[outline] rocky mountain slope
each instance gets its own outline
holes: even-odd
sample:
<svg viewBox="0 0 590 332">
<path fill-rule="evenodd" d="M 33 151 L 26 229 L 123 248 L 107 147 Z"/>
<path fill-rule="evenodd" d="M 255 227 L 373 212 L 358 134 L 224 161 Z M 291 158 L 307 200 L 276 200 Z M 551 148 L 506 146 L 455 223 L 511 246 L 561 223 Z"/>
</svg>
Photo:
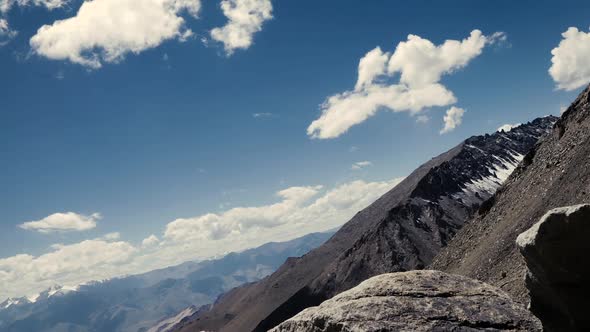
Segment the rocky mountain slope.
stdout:
<svg viewBox="0 0 590 332">
<path fill-rule="evenodd" d="M 479 214 L 476 218 L 460 231 L 451 242 L 435 259 L 431 268 L 464 275 L 490 283 L 508 292 L 512 297 L 525 304 L 530 301 L 523 276 L 526 270 L 524 260 L 518 252 L 515 241 L 519 234 L 533 225 L 550 209 L 590 202 L 590 87 L 588 87 L 564 113 L 551 132 L 528 154 L 503 187 Z"/>
<path fill-rule="evenodd" d="M 362 281 L 378 274 L 424 268 L 473 214 L 483 202 L 492 196 L 522 159 L 541 137 L 551 130 L 557 118 L 545 116 L 507 132 L 497 132 L 491 135 L 475 136 L 422 165 L 397 186 L 351 219 L 328 242 L 299 259 L 290 259 L 273 274 L 260 282 L 235 289 L 222 296 L 213 306 L 211 310 L 199 314 L 193 321 L 183 325 L 179 330 L 186 331 L 215 330 L 228 331 L 266 331 L 308 307 L 317 305 L 336 294 L 356 286 Z"/>
<path fill-rule="evenodd" d="M 257 248 L 238 253 L 231 253 L 220 259 L 200 262 L 188 262 L 181 265 L 153 271 L 144 274 L 83 285 L 76 290 L 67 290 L 57 287 L 52 288 L 42 293 L 32 302 L 27 299 L 10 299 L 4 302 L 0 308 L 0 331 L 51 331 L 55 332 L 68 331 L 103 331 L 107 332 L 124 331 L 144 331 L 154 327 L 156 331 L 166 331 L 168 327 L 184 317 L 193 314 L 197 309 L 190 305 L 200 306 L 211 303 L 222 293 L 244 283 L 256 281 L 273 272 L 289 257 L 301 256 L 326 241 L 334 232 L 312 234 L 286 242 L 278 243 L 269 243 Z"/>
<path fill-rule="evenodd" d="M 370 332 L 393 331 L 423 332 L 430 331 L 542 331 L 541 322 L 524 307 L 512 301 L 506 293 L 492 286 L 462 276 L 445 274 L 439 271 L 418 271 L 402 272 L 380 275 L 369 279 L 352 289 L 344 292 L 324 302 L 319 306 L 306 309 L 294 317 L 282 323 L 270 332 L 338 332 L 361 331 Z"/>
</svg>

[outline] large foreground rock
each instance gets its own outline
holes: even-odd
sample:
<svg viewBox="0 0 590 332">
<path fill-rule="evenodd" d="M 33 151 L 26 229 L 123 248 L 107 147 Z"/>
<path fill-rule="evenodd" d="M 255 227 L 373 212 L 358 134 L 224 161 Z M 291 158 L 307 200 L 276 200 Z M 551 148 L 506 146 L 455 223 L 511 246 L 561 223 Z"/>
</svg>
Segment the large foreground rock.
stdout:
<svg viewBox="0 0 590 332">
<path fill-rule="evenodd" d="M 530 308 L 542 321 L 547 331 L 590 331 L 590 319 L 588 301 L 590 297 L 590 264 L 588 264 L 588 253 L 590 253 L 590 205 L 577 205 L 550 210 L 537 224 L 517 237 L 517 244 L 526 262 L 528 269 L 526 284 L 530 292 L 531 301 Z"/>
<path fill-rule="evenodd" d="M 487 284 L 462 276 L 452 275 L 437 271 L 412 271 L 379 275 L 363 282 L 356 287 L 340 294 L 316 307 L 308 308 L 270 331 L 277 332 L 323 332 L 366 331 L 543 331 L 540 321 L 524 308 L 512 301 L 506 293 Z"/>
</svg>

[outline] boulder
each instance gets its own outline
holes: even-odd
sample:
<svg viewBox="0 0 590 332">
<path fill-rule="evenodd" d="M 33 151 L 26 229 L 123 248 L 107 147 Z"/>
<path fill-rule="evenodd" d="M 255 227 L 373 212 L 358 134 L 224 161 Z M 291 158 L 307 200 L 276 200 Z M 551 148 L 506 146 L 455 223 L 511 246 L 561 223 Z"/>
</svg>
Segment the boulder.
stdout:
<svg viewBox="0 0 590 332">
<path fill-rule="evenodd" d="M 541 218 L 539 222 L 517 237 L 517 245 L 527 264 L 526 285 L 530 293 L 530 309 L 542 321 L 546 331 L 590 331 L 590 319 L 588 301 L 590 294 L 590 266 L 587 255 L 590 251 L 590 205 L 575 205 L 551 210 Z"/>
<path fill-rule="evenodd" d="M 542 326 L 539 320 L 524 308 L 511 300 L 507 294 L 500 290 L 487 284 L 466 277 L 435 271 L 416 271 L 384 274 L 368 279 L 359 285 L 332 298 L 315 307 L 308 308 L 271 330 L 275 332 L 296 332 L 393 331 L 542 331 Z"/>
</svg>

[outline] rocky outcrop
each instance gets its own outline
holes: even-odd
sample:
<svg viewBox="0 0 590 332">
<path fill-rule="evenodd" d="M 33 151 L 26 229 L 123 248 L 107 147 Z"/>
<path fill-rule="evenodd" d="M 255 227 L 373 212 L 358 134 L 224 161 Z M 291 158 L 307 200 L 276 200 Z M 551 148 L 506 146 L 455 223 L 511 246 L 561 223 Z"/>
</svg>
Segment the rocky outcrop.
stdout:
<svg viewBox="0 0 590 332">
<path fill-rule="evenodd" d="M 542 331 L 542 326 L 538 319 L 520 305 L 512 301 L 506 293 L 490 285 L 460 276 L 447 274 L 437 271 L 414 271 L 379 275 L 367 280 L 356 287 L 340 294 L 316 307 L 309 308 L 270 331 L 275 332 L 314 332 L 379 331 Z"/>
<path fill-rule="evenodd" d="M 368 278 L 385 273 L 421 269 L 428 265 L 441 248 L 445 246 L 485 200 L 492 196 L 527 153 L 541 137 L 551 131 L 557 118 L 543 117 L 508 131 L 471 137 L 452 149 L 434 158 L 418 168 L 402 182 L 364 210 L 358 213 L 321 247 L 298 259 L 289 260 L 271 276 L 258 283 L 235 289 L 227 293 L 215 303 L 210 311 L 202 313 L 180 331 L 214 330 L 219 331 L 267 331 L 306 308 L 317 305 L 339 293 L 354 287 Z"/>
<path fill-rule="evenodd" d="M 438 254 L 430 268 L 477 279 L 501 288 L 519 302 L 526 304 L 530 301 L 524 277 L 527 267 L 516 245 L 517 236 L 534 225 L 550 209 L 590 202 L 590 87 L 583 91 L 555 125 L 554 130 L 541 141 L 527 156 L 492 199 L 483 205 L 476 217 L 460 230 L 450 243 Z"/>
<path fill-rule="evenodd" d="M 590 266 L 587 262 L 587 256 L 590 251 L 590 205 L 577 205 L 553 209 L 543 216 L 540 221 L 518 236 L 517 244 L 528 268 L 526 283 L 531 296 L 530 308 L 533 313 L 542 320 L 544 326 L 547 331 L 590 331 L 590 315 L 588 315 L 588 298 L 590 298 Z"/>
</svg>

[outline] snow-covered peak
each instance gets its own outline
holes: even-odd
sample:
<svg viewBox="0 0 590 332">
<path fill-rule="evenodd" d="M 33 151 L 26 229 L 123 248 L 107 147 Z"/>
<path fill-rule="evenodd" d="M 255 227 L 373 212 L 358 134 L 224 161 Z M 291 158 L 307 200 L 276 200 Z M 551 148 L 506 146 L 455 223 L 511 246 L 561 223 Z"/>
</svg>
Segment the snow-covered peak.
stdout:
<svg viewBox="0 0 590 332">
<path fill-rule="evenodd" d="M 13 306 L 16 306 L 24 304 L 31 303 L 31 301 L 25 297 L 21 297 L 23 298 L 9 298 L 4 301 L 5 302 L 0 303 L 0 309 L 6 309 Z"/>
<path fill-rule="evenodd" d="M 33 303 L 41 300 L 45 300 L 51 297 L 64 295 L 71 292 L 79 290 L 79 286 L 65 286 L 55 285 L 38 294 L 28 297 L 28 300 Z"/>
</svg>

